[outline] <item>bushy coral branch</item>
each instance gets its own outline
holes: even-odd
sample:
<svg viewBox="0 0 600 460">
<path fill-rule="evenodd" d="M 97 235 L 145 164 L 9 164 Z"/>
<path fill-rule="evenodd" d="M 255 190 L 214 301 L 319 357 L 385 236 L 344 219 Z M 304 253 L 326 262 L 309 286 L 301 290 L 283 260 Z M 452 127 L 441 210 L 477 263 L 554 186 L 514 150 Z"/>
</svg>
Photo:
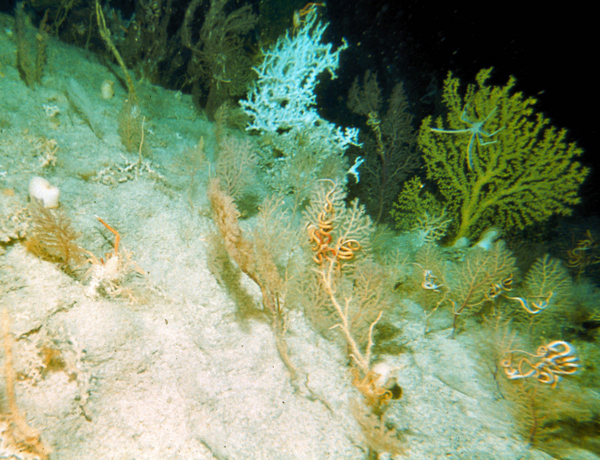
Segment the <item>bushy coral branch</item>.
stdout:
<svg viewBox="0 0 600 460">
<path fill-rule="evenodd" d="M 363 153 L 365 163 L 362 169 L 361 180 L 362 195 L 369 211 L 377 223 L 386 218 L 393 201 L 397 198 L 401 186 L 407 175 L 419 166 L 417 151 L 417 136 L 412 124 L 414 118 L 409 112 L 409 103 L 402 83 L 396 83 L 388 100 L 384 104 L 376 75 L 367 70 L 364 79 L 364 83 L 361 87 L 357 78 L 354 82 L 348 96 L 348 106 L 353 112 L 363 115 L 367 118 L 366 123 L 372 134 L 365 134 Z"/>
<path fill-rule="evenodd" d="M 199 13 L 206 2 L 206 0 L 192 0 L 186 10 L 181 30 L 181 34 L 183 45 L 191 50 L 192 56 L 187 69 L 186 85 L 190 85 L 194 96 L 198 98 L 204 87 L 209 89 L 206 107 L 208 114 L 212 117 L 220 105 L 230 96 L 243 94 L 247 89 L 250 79 L 250 59 L 246 50 L 247 34 L 255 27 L 258 17 L 253 13 L 251 5 L 244 5 L 238 8 L 232 8 L 228 0 L 211 0 L 199 31 L 195 31 Z"/>
<path fill-rule="evenodd" d="M 296 384 L 299 376 L 299 370 L 294 366 L 289 357 L 288 348 L 284 335 L 286 329 L 284 312 L 285 298 L 285 284 L 272 257 L 272 249 L 260 241 L 252 241 L 246 238 L 239 226 L 238 220 L 239 212 L 231 197 L 225 193 L 219 184 L 218 179 L 213 179 L 209 185 L 208 194 L 211 204 L 213 219 L 217 226 L 227 252 L 240 269 L 245 274 L 260 288 L 262 296 L 262 303 L 264 311 L 269 317 L 271 326 L 275 336 L 277 349 L 281 358 L 291 375 L 292 383 Z"/>
<path fill-rule="evenodd" d="M 316 255 L 313 259 L 316 265 L 315 271 L 319 281 L 319 286 L 325 293 L 333 308 L 336 323 L 331 328 L 340 330 L 347 344 L 354 363 L 365 376 L 370 372 L 373 329 L 381 317 L 383 305 L 358 302 L 355 293 L 346 287 L 342 277 L 356 274 L 355 262 L 359 252 L 364 251 L 373 228 L 370 219 L 365 215 L 364 208 L 358 206 L 356 202 L 348 209 L 343 202 L 344 194 L 335 183 L 324 181 L 314 194 L 311 205 L 305 214 L 309 221 L 307 232 L 312 243 L 312 250 Z M 366 335 L 366 344 L 362 350 L 356 334 L 356 316 L 362 314 L 368 317 L 368 331 Z M 369 313 L 360 310 L 361 305 L 364 309 L 369 308 Z M 359 280 L 354 279 L 352 284 L 356 286 Z M 344 295 L 340 294 L 343 288 L 345 290 Z"/>
</svg>

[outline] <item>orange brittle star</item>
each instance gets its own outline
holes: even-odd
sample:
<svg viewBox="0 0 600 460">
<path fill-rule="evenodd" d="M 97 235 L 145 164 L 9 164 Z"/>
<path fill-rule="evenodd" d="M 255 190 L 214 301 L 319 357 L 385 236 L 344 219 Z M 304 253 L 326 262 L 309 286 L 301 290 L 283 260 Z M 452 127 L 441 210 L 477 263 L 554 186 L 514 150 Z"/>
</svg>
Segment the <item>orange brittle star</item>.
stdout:
<svg viewBox="0 0 600 460">
<path fill-rule="evenodd" d="M 361 249 L 360 243 L 354 239 L 345 239 L 343 236 L 338 238 L 334 247 L 329 246 L 333 239 L 331 233 L 333 230 L 334 208 L 331 197 L 336 188 L 335 183 L 334 186 L 325 196 L 325 201 L 324 210 L 318 214 L 318 221 L 317 226 L 310 224 L 307 229 L 310 242 L 311 242 L 311 249 L 316 252 L 312 259 L 319 265 L 326 259 L 330 261 L 349 260 L 353 258 L 355 252 Z"/>
<path fill-rule="evenodd" d="M 505 373 L 509 379 L 522 379 L 534 376 L 540 383 L 549 384 L 551 388 L 555 388 L 560 380 L 560 375 L 568 375 L 576 373 L 579 368 L 579 363 L 573 347 L 568 342 L 557 340 L 541 346 L 537 350 L 535 355 L 521 350 L 512 350 L 507 352 L 510 356 L 502 361 L 501 365 L 504 369 Z M 512 364 L 512 353 L 522 353 L 534 358 L 540 358 L 538 362 L 533 362 L 526 357 L 521 358 L 516 367 Z"/>
</svg>

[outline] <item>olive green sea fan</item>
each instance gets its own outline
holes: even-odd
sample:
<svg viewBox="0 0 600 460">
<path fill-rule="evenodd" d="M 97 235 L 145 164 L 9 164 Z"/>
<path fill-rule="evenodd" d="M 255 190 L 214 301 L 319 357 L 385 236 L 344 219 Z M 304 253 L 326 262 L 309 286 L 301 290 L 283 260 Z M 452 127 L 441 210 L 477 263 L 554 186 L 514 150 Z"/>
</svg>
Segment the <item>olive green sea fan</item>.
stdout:
<svg viewBox="0 0 600 460">
<path fill-rule="evenodd" d="M 468 85 L 463 97 L 459 79 L 450 74 L 444 84 L 443 101 L 447 111 L 446 115 L 435 120 L 428 116 L 423 122 L 419 134 L 419 144 L 422 150 L 428 178 L 436 183 L 441 200 L 453 220 L 455 241 L 463 237 L 474 238 L 488 225 L 499 226 L 508 231 L 521 229 L 533 223 L 544 221 L 553 215 L 567 215 L 571 213 L 571 207 L 579 202 L 578 190 L 589 171 L 576 160 L 583 152 L 576 144 L 567 142 L 567 130 L 554 128 L 543 115 L 534 111 L 536 100 L 514 91 L 516 81 L 512 76 L 504 86 L 491 86 L 487 84 L 492 68 L 481 70 L 476 77 L 476 84 Z"/>
</svg>

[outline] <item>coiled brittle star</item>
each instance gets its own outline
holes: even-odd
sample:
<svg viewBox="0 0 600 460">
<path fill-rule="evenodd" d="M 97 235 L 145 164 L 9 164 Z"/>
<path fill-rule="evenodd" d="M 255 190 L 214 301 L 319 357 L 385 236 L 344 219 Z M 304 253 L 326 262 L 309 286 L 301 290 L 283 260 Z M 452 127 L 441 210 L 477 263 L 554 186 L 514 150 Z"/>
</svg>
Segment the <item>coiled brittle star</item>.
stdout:
<svg viewBox="0 0 600 460">
<path fill-rule="evenodd" d="M 338 238 L 334 247 L 329 246 L 333 239 L 331 233 L 334 229 L 333 222 L 335 213 L 333 204 L 331 198 L 336 189 L 335 183 L 333 187 L 325 196 L 325 201 L 324 210 L 318 214 L 317 218 L 318 222 L 317 227 L 313 224 L 309 224 L 307 229 L 309 238 L 311 243 L 311 248 L 315 253 L 313 260 L 320 265 L 325 259 L 334 262 L 338 262 L 342 260 L 349 260 L 353 258 L 355 252 L 361 249 L 360 243 L 354 239 L 346 239 L 343 236 Z"/>
<path fill-rule="evenodd" d="M 431 131 L 442 133 L 463 133 L 470 132 L 471 134 L 467 150 L 467 158 L 469 170 L 473 172 L 472 151 L 475 139 L 477 139 L 479 145 L 483 146 L 495 143 L 498 141 L 496 140 L 484 142 L 481 137 L 482 136 L 489 138 L 495 135 L 505 127 L 502 127 L 492 133 L 488 133 L 481 128 L 497 109 L 495 107 L 482 121 L 474 122 L 470 121 L 466 116 L 466 106 L 461 113 L 460 120 L 470 126 L 469 128 L 453 130 L 436 128 L 430 128 Z"/>
<path fill-rule="evenodd" d="M 521 350 L 515 350 L 507 351 L 508 357 L 501 362 L 501 365 L 504 369 L 505 373 L 509 379 L 522 379 L 531 377 L 535 377 L 540 383 L 549 384 L 551 388 L 555 388 L 560 380 L 560 375 L 568 375 L 576 373 L 580 366 L 574 349 L 568 342 L 557 340 L 541 346 L 537 349 L 536 354 L 529 353 Z M 512 365 L 512 355 L 515 353 L 521 353 L 533 358 L 539 358 L 539 361 L 535 362 L 526 357 L 522 357 L 516 367 Z"/>
</svg>

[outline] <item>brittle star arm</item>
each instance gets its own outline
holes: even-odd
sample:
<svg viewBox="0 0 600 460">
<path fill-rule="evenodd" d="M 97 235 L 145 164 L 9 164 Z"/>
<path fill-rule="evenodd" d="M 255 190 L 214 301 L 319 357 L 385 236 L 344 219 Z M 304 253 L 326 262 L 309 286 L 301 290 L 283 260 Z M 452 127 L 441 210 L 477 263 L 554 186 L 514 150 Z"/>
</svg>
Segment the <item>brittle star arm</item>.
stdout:
<svg viewBox="0 0 600 460">
<path fill-rule="evenodd" d="M 466 107 L 461 114 L 460 120 L 470 126 L 469 128 L 450 130 L 438 128 L 430 128 L 432 131 L 442 133 L 459 133 L 472 132 L 467 151 L 467 158 L 469 169 L 473 171 L 472 152 L 475 138 L 477 138 L 478 143 L 483 146 L 495 143 L 498 140 L 488 141 L 483 141 L 481 138 L 482 135 L 486 137 L 491 137 L 495 135 L 505 127 L 502 127 L 492 133 L 488 133 L 482 129 L 483 126 L 493 113 L 495 112 L 496 108 L 493 109 L 483 120 L 476 122 L 471 122 L 466 116 Z"/>
</svg>

